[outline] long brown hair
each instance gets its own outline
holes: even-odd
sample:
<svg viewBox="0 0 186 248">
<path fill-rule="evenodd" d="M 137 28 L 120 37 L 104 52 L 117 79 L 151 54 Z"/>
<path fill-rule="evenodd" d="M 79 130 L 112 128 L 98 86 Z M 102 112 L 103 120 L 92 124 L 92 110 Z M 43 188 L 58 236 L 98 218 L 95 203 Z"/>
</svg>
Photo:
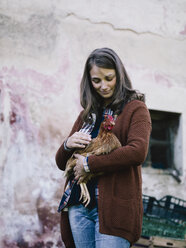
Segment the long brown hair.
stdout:
<svg viewBox="0 0 186 248">
<path fill-rule="evenodd" d="M 103 100 L 94 89 L 92 85 L 90 75 L 90 71 L 94 65 L 103 68 L 110 69 L 114 69 L 116 72 L 116 86 L 112 98 L 111 104 L 108 106 L 116 113 L 114 114 L 119 114 L 122 110 L 123 106 L 128 102 L 135 99 L 145 101 L 145 97 L 144 94 L 140 93 L 132 88 L 132 84 L 122 62 L 116 53 L 112 49 L 108 48 L 102 48 L 98 49 L 95 49 L 89 56 L 85 64 L 83 76 L 81 81 L 80 90 L 80 100 L 81 104 L 84 109 L 83 115 L 83 119 L 87 121 L 90 112 L 94 112 L 97 116 L 103 107 Z"/>
</svg>

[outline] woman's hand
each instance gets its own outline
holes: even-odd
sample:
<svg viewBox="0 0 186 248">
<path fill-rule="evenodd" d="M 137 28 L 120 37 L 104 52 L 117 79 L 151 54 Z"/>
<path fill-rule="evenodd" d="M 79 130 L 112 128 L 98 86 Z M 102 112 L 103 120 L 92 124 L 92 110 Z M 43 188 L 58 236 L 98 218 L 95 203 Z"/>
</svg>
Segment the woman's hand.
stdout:
<svg viewBox="0 0 186 248">
<path fill-rule="evenodd" d="M 85 157 L 81 155 L 77 154 L 74 154 L 74 157 L 77 159 L 75 167 L 74 166 L 74 171 L 75 179 L 79 181 L 78 182 L 79 184 L 81 177 L 85 175 L 86 173 L 84 169 L 83 162 Z"/>
<path fill-rule="evenodd" d="M 69 148 L 85 148 L 86 144 L 87 146 L 91 141 L 91 136 L 88 134 L 86 134 L 82 132 L 75 132 L 74 134 L 67 139 L 66 146 Z"/>
</svg>

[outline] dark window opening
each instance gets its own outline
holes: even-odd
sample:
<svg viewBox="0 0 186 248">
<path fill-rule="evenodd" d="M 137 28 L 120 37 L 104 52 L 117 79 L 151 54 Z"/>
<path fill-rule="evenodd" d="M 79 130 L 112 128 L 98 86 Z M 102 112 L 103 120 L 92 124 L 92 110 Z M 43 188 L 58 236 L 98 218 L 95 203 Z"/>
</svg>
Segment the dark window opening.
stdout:
<svg viewBox="0 0 186 248">
<path fill-rule="evenodd" d="M 176 113 L 151 110 L 150 111 L 152 123 L 152 132 L 151 134 L 149 148 L 147 157 L 143 165 L 145 167 L 150 166 L 156 169 L 168 169 L 170 168 L 175 169 L 174 159 L 175 149 L 175 140 L 177 135 L 179 124 L 180 114 Z"/>
</svg>

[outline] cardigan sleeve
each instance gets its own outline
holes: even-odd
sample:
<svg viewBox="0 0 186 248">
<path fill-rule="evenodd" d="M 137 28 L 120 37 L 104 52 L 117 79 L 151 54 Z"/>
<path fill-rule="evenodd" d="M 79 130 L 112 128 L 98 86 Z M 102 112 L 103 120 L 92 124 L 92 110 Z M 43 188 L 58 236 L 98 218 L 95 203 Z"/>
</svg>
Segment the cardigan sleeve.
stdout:
<svg viewBox="0 0 186 248">
<path fill-rule="evenodd" d="M 66 164 L 68 160 L 72 155 L 74 151 L 74 149 L 70 151 L 66 150 L 65 151 L 64 145 L 64 141 L 61 146 L 59 148 L 57 152 L 55 157 L 56 163 L 59 169 L 64 170 L 65 170 Z M 70 133 L 68 137 L 69 137 L 74 133 L 79 130 L 82 124 L 82 120 L 81 115 L 82 117 L 82 112 L 81 112 L 78 117 L 74 124 Z"/>
<path fill-rule="evenodd" d="M 130 118 L 127 119 L 126 115 L 126 111 L 122 114 L 122 118 L 120 118 L 120 128 L 122 129 L 123 122 L 128 121 L 129 123 L 128 125 L 127 138 L 122 136 L 125 136 L 124 132 L 121 131 L 120 137 L 118 136 L 121 143 L 125 143 L 126 144 L 114 150 L 110 153 L 106 155 L 101 155 L 97 156 L 95 155 L 89 156 L 88 161 L 90 172 L 94 173 L 101 172 L 114 172 L 119 170 L 123 170 L 131 166 L 136 166 L 141 165 L 144 161 L 146 157 L 148 150 L 149 141 L 151 130 L 151 121 L 149 112 L 146 106 L 143 102 L 137 102 L 139 103 L 134 105 L 136 106 L 131 109 L 126 110 L 129 112 Z"/>
</svg>

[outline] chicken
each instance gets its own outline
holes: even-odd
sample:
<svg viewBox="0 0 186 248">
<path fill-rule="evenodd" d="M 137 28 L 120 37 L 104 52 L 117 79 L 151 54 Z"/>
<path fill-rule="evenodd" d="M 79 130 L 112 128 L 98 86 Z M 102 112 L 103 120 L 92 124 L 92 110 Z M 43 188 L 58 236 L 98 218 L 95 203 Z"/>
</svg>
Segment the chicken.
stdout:
<svg viewBox="0 0 186 248">
<path fill-rule="evenodd" d="M 83 156 L 96 155 L 107 154 L 111 152 L 113 150 L 121 146 L 121 144 L 117 137 L 116 137 L 112 131 L 113 126 L 114 127 L 115 123 L 114 118 L 110 115 L 106 115 L 102 123 L 101 124 L 99 133 L 97 137 L 93 139 L 92 140 L 89 145 L 82 149 L 77 149 L 73 154 L 71 157 L 67 162 L 65 173 L 65 175 L 68 179 L 73 173 L 73 169 L 76 164 L 77 159 L 72 156 L 75 154 L 79 154 Z M 84 203 L 86 207 L 88 205 L 90 201 L 90 197 L 86 184 L 86 183 L 92 178 L 100 175 L 104 173 L 92 173 L 88 172 L 83 175 L 80 179 L 80 183 L 81 193 L 80 200 L 83 199 L 83 203 Z"/>
</svg>

